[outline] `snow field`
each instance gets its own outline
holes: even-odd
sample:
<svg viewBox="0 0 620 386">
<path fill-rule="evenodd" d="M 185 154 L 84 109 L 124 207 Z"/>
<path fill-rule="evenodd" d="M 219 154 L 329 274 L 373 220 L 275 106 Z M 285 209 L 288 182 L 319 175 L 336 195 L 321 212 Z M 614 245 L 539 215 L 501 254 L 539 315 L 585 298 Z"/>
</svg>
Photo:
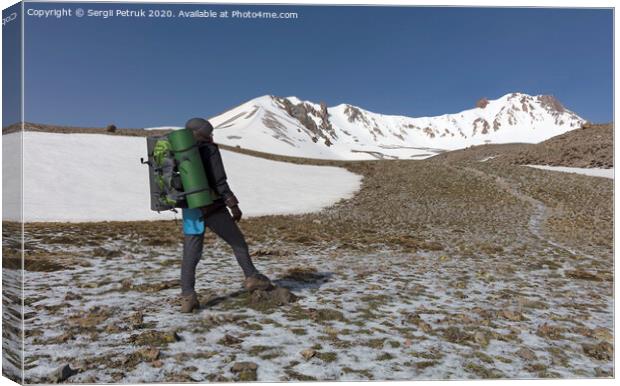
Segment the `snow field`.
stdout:
<svg viewBox="0 0 620 386">
<path fill-rule="evenodd" d="M 150 210 L 148 166 L 140 164 L 140 157 L 146 157 L 146 138 L 92 134 L 69 134 L 25 132 L 23 136 L 24 152 L 23 168 L 24 178 L 24 221 L 65 221 L 70 222 L 154 220 L 171 219 L 180 216 L 171 212 L 157 213 Z M 256 216 L 278 214 L 295 214 L 316 211 L 352 196 L 360 187 L 361 177 L 342 168 L 293 164 L 268 160 L 222 150 L 222 156 L 228 177 L 229 184 L 237 196 L 245 216 Z M 19 175 L 19 157 L 3 163 L 3 183 L 5 187 L 15 183 Z M 19 194 L 6 196 L 4 203 L 3 220 L 17 220 L 19 216 Z M 13 146 L 19 146 L 20 136 L 16 133 L 3 136 L 3 149 L 9 149 Z"/>
</svg>

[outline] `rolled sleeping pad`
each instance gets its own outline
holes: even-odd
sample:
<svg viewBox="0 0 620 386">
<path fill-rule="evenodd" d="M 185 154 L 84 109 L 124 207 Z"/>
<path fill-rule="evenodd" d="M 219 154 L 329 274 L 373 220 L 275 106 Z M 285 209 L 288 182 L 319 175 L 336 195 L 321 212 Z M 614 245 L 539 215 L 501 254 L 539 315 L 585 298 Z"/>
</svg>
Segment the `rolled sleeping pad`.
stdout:
<svg viewBox="0 0 620 386">
<path fill-rule="evenodd" d="M 175 158 L 178 164 L 178 168 L 180 175 L 187 202 L 189 208 L 199 208 L 211 204 L 213 201 L 205 171 L 196 142 L 192 133 L 189 129 L 182 129 L 168 133 L 168 138 Z"/>
</svg>

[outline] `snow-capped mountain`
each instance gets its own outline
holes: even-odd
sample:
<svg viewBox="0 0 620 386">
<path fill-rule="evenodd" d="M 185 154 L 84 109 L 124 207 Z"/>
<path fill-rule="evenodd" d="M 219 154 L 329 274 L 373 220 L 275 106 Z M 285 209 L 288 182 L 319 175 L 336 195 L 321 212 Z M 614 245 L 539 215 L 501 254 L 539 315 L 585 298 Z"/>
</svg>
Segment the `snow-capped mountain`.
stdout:
<svg viewBox="0 0 620 386">
<path fill-rule="evenodd" d="M 210 119 L 215 128 L 215 138 L 218 143 L 280 155 L 326 159 L 368 159 L 383 158 L 422 159 L 447 150 L 453 150 L 486 143 L 504 143 L 517 142 L 536 143 L 579 127 L 586 121 L 574 113 L 566 109 L 554 97 L 546 95 L 532 96 L 520 93 L 512 93 L 495 100 L 480 99 L 474 108 L 457 113 L 431 117 L 411 117 L 377 114 L 349 104 L 328 107 L 323 103 L 315 103 L 292 97 L 283 98 L 269 95 L 253 99 Z"/>
</svg>

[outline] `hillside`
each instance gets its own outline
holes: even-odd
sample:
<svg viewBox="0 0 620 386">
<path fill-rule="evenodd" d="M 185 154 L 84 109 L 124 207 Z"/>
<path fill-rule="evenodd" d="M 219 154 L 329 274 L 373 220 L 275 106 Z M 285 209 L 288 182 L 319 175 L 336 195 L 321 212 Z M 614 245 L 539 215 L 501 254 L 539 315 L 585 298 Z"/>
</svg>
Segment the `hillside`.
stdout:
<svg viewBox="0 0 620 386">
<path fill-rule="evenodd" d="M 585 124 L 579 129 L 568 132 L 537 144 L 528 146 L 510 155 L 507 159 L 517 164 L 529 164 L 578 167 L 585 168 L 614 168 L 613 152 L 614 140 L 613 124 Z"/>
<path fill-rule="evenodd" d="M 610 168 L 614 167 L 613 156 L 614 136 L 613 129 L 613 123 L 603 124 L 592 124 L 586 123 L 581 128 L 556 136 L 537 144 L 514 143 L 506 144 L 492 144 L 470 147 L 437 155 L 433 158 L 440 160 L 458 161 L 469 160 L 476 160 L 480 161 L 491 160 L 495 162 L 520 165 L 544 165 L 586 168 Z"/>
</svg>

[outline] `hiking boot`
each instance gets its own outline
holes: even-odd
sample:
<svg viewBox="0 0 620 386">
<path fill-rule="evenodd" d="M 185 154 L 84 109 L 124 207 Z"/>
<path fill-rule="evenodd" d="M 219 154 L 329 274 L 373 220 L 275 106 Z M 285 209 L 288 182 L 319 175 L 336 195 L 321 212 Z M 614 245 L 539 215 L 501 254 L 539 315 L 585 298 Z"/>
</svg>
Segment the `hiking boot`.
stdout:
<svg viewBox="0 0 620 386">
<path fill-rule="evenodd" d="M 184 313 L 190 313 L 200 308 L 200 305 L 198 301 L 197 295 L 195 292 L 187 295 L 181 295 L 181 312 Z"/>
<path fill-rule="evenodd" d="M 267 290 L 272 288 L 273 286 L 269 278 L 262 274 L 257 273 L 253 275 L 246 278 L 243 283 L 244 288 L 249 291 L 262 290 Z"/>
</svg>

